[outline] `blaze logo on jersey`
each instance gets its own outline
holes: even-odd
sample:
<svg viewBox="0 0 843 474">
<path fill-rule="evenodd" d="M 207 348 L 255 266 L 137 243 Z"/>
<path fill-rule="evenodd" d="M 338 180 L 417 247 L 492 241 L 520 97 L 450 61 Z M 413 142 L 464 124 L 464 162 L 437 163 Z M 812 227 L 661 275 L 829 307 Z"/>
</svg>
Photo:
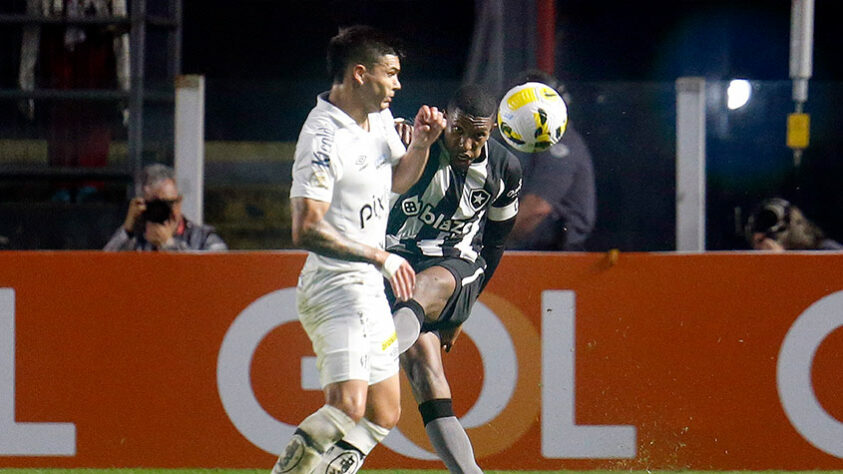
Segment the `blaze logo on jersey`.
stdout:
<svg viewBox="0 0 843 474">
<path fill-rule="evenodd" d="M 490 193 L 484 189 L 475 189 L 470 191 L 469 198 L 469 202 L 472 208 L 476 211 L 482 209 L 491 197 Z"/>
<path fill-rule="evenodd" d="M 402 201 L 401 206 L 402 211 L 405 215 L 410 217 L 418 215 L 420 210 L 419 199 L 417 195 L 415 195 Z"/>
<path fill-rule="evenodd" d="M 433 212 L 433 206 L 426 204 L 419 218 L 423 223 L 431 226 L 440 231 L 449 232 L 453 235 L 459 235 L 466 234 L 471 228 L 470 222 L 463 220 L 446 219 L 444 214 L 437 214 Z"/>
</svg>

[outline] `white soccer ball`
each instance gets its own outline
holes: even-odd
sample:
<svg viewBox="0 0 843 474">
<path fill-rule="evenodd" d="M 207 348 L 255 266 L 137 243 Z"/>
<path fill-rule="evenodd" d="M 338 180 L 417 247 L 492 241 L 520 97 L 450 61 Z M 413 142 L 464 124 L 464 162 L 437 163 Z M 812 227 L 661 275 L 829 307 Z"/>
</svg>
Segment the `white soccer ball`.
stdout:
<svg viewBox="0 0 843 474">
<path fill-rule="evenodd" d="M 505 95 L 499 105 L 497 121 L 501 134 L 506 142 L 515 149 L 524 152 L 532 153 L 546 150 L 559 141 L 562 137 L 566 129 L 568 117 L 566 104 L 560 95 L 551 87 L 545 84 L 537 82 L 528 82 L 511 88 Z"/>
</svg>

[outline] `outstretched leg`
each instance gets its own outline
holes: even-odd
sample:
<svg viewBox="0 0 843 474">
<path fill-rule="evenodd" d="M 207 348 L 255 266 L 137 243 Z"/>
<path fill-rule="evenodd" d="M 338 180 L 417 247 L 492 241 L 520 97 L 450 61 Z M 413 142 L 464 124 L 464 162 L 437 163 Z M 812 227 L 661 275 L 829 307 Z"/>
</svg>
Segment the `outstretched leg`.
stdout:
<svg viewBox="0 0 843 474">
<path fill-rule="evenodd" d="M 475 460 L 472 446 L 467 434 L 452 410 L 451 403 L 451 391 L 445 375 L 441 357 L 441 341 L 436 333 L 426 332 L 420 335 L 416 343 L 400 357 L 401 364 L 409 380 L 423 419 L 428 437 L 440 458 L 451 473 L 482 473 Z"/>
</svg>

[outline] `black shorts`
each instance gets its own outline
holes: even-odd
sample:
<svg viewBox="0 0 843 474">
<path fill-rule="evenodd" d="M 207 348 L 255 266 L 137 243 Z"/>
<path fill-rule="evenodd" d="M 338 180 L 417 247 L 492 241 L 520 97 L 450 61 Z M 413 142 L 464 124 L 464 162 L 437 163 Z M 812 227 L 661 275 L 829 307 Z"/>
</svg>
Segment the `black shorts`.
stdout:
<svg viewBox="0 0 843 474">
<path fill-rule="evenodd" d="M 473 305 L 479 296 L 485 278 L 484 265 L 482 258 L 473 263 L 459 258 L 451 257 L 419 257 L 402 254 L 412 266 L 417 274 L 433 266 L 439 266 L 445 268 L 454 276 L 456 283 L 454 292 L 447 302 L 437 321 L 423 324 L 422 331 L 431 332 L 441 329 L 457 327 L 466 321 L 470 315 Z M 390 284 L 385 282 L 387 295 L 391 305 L 395 304 L 395 299 Z"/>
</svg>

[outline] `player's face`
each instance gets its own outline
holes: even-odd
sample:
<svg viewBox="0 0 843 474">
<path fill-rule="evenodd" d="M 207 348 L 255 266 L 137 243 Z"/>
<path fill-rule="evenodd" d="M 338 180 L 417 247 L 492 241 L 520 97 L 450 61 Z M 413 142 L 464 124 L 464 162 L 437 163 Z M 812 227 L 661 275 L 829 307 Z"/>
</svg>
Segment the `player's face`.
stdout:
<svg viewBox="0 0 843 474">
<path fill-rule="evenodd" d="M 380 60 L 365 72 L 364 91 L 366 95 L 366 104 L 370 113 L 379 111 L 388 108 L 397 90 L 401 90 L 401 85 L 398 78 L 400 71 L 400 61 L 398 57 L 394 55 L 388 54 L 381 57 Z"/>
<path fill-rule="evenodd" d="M 451 158 L 451 165 L 456 168 L 465 171 L 475 159 L 480 158 L 484 147 L 489 138 L 494 126 L 493 117 L 477 117 L 463 113 L 459 108 L 453 111 L 449 111 L 447 115 L 447 126 L 444 133 L 445 144 Z"/>
</svg>

